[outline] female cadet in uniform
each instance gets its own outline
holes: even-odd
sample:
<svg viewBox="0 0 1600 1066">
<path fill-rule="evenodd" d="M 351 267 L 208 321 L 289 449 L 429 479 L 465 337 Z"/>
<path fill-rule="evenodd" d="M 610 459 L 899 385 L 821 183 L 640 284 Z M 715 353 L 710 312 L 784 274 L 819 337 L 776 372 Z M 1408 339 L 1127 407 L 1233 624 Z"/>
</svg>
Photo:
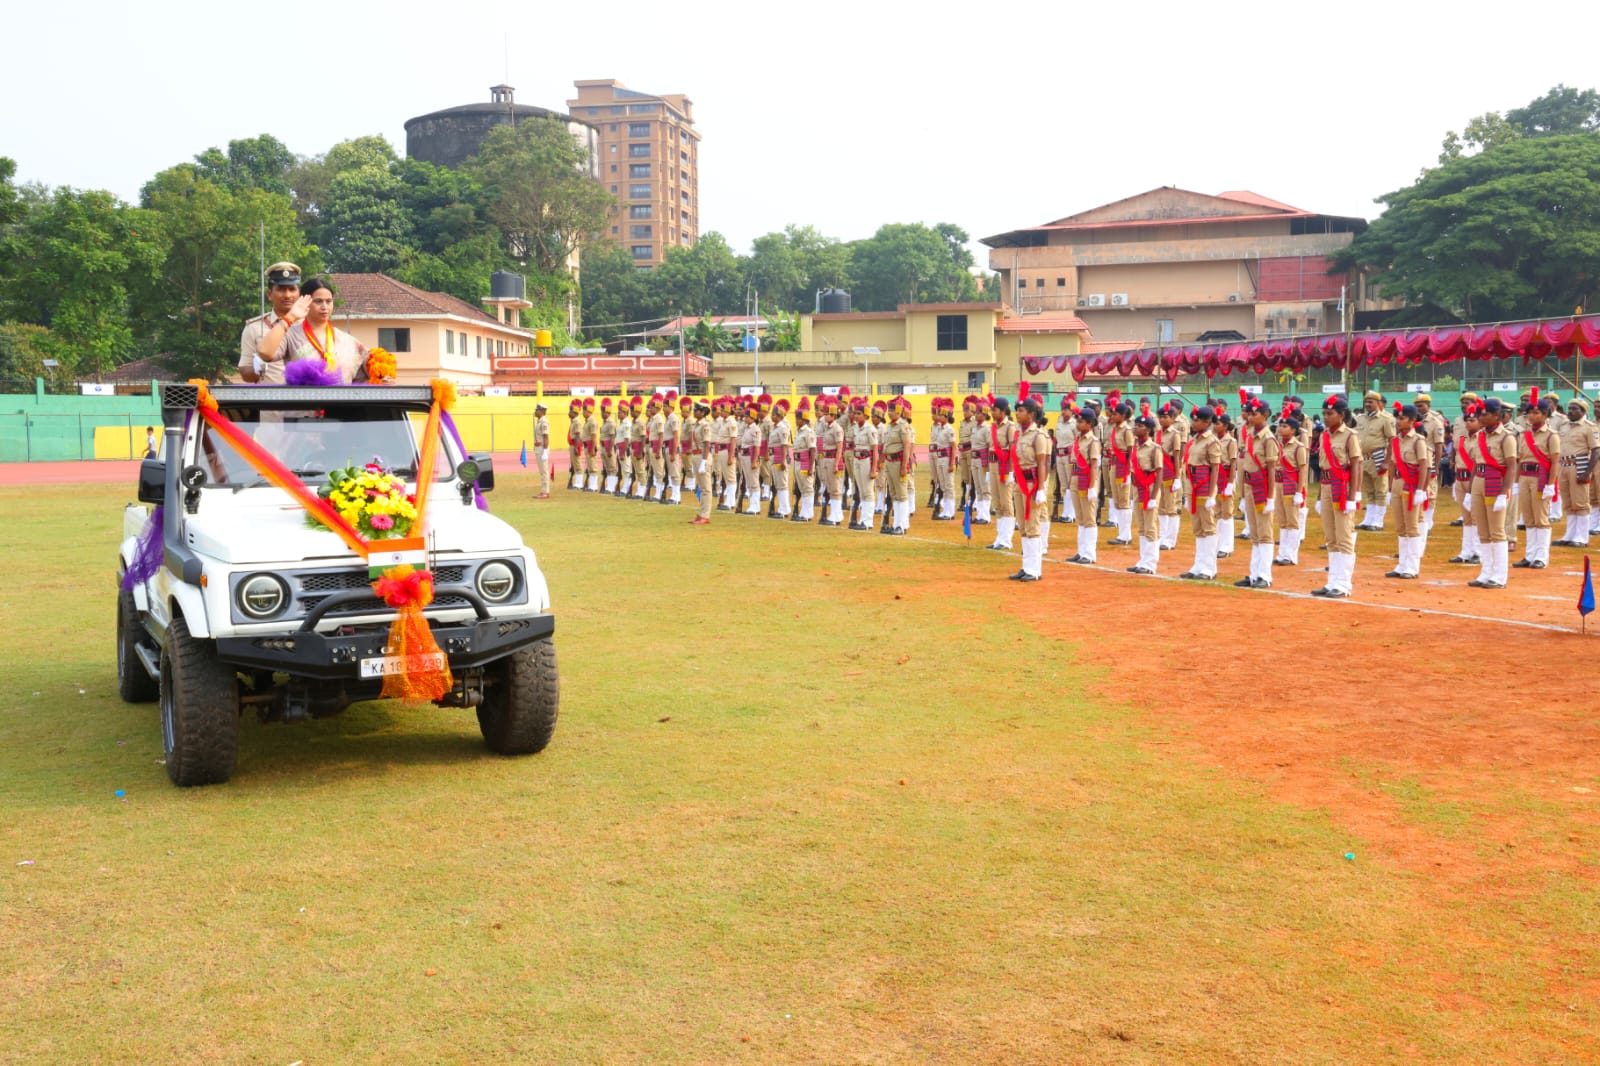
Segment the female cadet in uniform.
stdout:
<svg viewBox="0 0 1600 1066">
<path fill-rule="evenodd" d="M 1385 577 L 1414 579 L 1419 575 L 1426 534 L 1423 518 L 1429 501 L 1429 487 L 1432 480 L 1433 454 L 1427 440 L 1418 430 L 1421 426 L 1421 415 L 1414 406 L 1395 403 L 1397 435 L 1389 441 L 1391 489 L 1395 498 L 1398 563 Z"/>
<path fill-rule="evenodd" d="M 1479 403 L 1477 408 L 1479 428 L 1470 443 L 1469 454 L 1474 464 L 1471 490 L 1474 523 L 1479 531 L 1480 575 L 1468 586 L 1482 588 L 1504 588 L 1509 576 L 1507 511 L 1515 485 L 1517 454 L 1516 438 L 1502 425 L 1502 417 L 1511 413 L 1498 399 L 1490 398 Z"/>
<path fill-rule="evenodd" d="M 1280 461 L 1278 472 L 1279 490 L 1276 500 L 1276 515 L 1279 532 L 1278 554 L 1273 564 L 1279 566 L 1296 566 L 1303 533 L 1302 516 L 1309 477 L 1309 449 L 1301 439 L 1302 423 L 1296 415 L 1291 414 L 1279 419 L 1278 426 Z"/>
<path fill-rule="evenodd" d="M 1187 494 L 1192 520 L 1192 532 L 1195 542 L 1195 560 L 1190 570 L 1180 574 L 1180 578 L 1194 580 L 1211 580 L 1216 576 L 1218 495 L 1223 450 L 1221 442 L 1213 432 L 1214 412 L 1208 406 L 1199 406 L 1191 412 L 1191 435 L 1184 447 L 1184 470 L 1188 483 Z"/>
<path fill-rule="evenodd" d="M 1522 505 L 1526 532 L 1525 557 L 1513 566 L 1517 568 L 1544 568 L 1548 565 L 1551 536 L 1550 502 L 1556 497 L 1559 473 L 1558 464 L 1561 453 L 1561 439 L 1548 422 L 1549 416 L 1554 413 L 1554 403 L 1549 398 L 1539 399 L 1534 388 L 1526 416 L 1530 427 L 1518 436 L 1519 464 L 1518 497 Z"/>
<path fill-rule="evenodd" d="M 1013 454 L 1015 486 L 1023 517 L 1021 534 L 1022 568 L 1010 579 L 1022 581 L 1037 581 L 1042 579 L 1043 541 L 1040 523 L 1046 512 L 1050 454 L 1048 437 L 1039 424 L 1043 419 L 1042 407 L 1036 399 L 1027 396 L 1024 382 L 1024 394 L 1017 406 L 1019 433 Z"/>
<path fill-rule="evenodd" d="M 1341 397 L 1333 397 L 1327 403 L 1323 414 L 1324 428 L 1319 445 L 1321 485 L 1320 512 L 1327 538 L 1328 552 L 1328 578 L 1326 587 L 1311 592 L 1315 596 L 1338 598 L 1348 597 L 1353 590 L 1353 573 L 1355 561 L 1354 513 L 1361 502 L 1362 455 L 1357 436 L 1346 424 L 1349 414 L 1348 403 Z"/>
<path fill-rule="evenodd" d="M 1076 433 L 1069 448 L 1070 480 L 1077 533 L 1076 553 L 1065 561 L 1070 563 L 1091 564 L 1097 561 L 1098 528 L 1096 524 L 1097 499 L 1101 483 L 1101 442 L 1096 430 L 1099 412 L 1092 406 L 1086 406 L 1077 411 L 1075 423 Z"/>
<path fill-rule="evenodd" d="M 1462 394 L 1463 410 L 1456 426 L 1451 447 L 1451 463 L 1454 476 L 1453 493 L 1461 510 L 1462 546 L 1457 556 L 1451 558 L 1449 562 L 1461 564 L 1480 563 L 1478 530 L 1474 519 L 1472 494 L 1472 442 L 1479 428 L 1475 394 Z"/>
<path fill-rule="evenodd" d="M 994 550 L 1011 551 L 1012 537 L 1016 524 L 1014 503 L 1011 490 L 1015 482 L 1015 476 L 1012 466 L 1012 453 L 1018 434 L 1017 426 L 1010 418 L 1011 411 L 1009 402 L 1004 397 L 993 400 L 991 411 L 992 423 L 981 431 L 991 459 L 990 486 L 995 522 L 995 540 L 990 546 Z"/>
<path fill-rule="evenodd" d="M 1160 536 L 1158 518 L 1161 507 L 1164 463 L 1163 450 L 1156 438 L 1156 421 L 1152 416 L 1142 415 L 1133 422 L 1135 441 L 1130 470 L 1133 487 L 1133 504 L 1136 516 L 1139 558 L 1135 566 L 1128 568 L 1128 572 L 1153 576 L 1158 570 Z"/>
</svg>

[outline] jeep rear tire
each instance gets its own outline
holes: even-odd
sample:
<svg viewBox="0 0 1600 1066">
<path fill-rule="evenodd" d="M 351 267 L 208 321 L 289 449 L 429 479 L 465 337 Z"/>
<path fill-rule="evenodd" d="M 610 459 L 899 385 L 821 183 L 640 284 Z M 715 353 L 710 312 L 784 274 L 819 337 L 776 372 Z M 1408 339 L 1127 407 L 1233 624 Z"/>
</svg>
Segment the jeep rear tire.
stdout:
<svg viewBox="0 0 1600 1066">
<path fill-rule="evenodd" d="M 218 661 L 211 642 L 190 637 L 184 618 L 176 616 L 168 627 L 161 658 L 160 705 L 166 766 L 169 778 L 180 787 L 227 782 L 236 766 L 240 723 L 238 680 L 234 669 Z"/>
<path fill-rule="evenodd" d="M 543 750 L 551 739 L 558 715 L 559 681 L 555 650 L 551 640 L 541 640 L 506 657 L 491 667 L 491 679 L 477 712 L 481 732 L 490 750 L 503 755 L 531 754 Z"/>
<path fill-rule="evenodd" d="M 157 699 L 159 692 L 158 682 L 149 675 L 137 653 L 137 644 L 146 639 L 131 590 L 119 587 L 117 614 L 117 666 L 119 693 L 122 700 L 129 703 L 147 703 Z"/>
</svg>

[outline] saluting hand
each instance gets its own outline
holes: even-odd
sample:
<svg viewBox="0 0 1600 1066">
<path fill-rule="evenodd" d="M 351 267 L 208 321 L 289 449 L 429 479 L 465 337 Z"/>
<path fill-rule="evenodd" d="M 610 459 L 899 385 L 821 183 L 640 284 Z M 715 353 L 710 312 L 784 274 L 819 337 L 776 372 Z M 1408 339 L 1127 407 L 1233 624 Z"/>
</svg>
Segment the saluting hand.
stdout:
<svg viewBox="0 0 1600 1066">
<path fill-rule="evenodd" d="M 311 295 L 304 295 L 297 298 L 283 319 L 291 325 L 303 320 L 307 317 L 312 301 Z"/>
</svg>

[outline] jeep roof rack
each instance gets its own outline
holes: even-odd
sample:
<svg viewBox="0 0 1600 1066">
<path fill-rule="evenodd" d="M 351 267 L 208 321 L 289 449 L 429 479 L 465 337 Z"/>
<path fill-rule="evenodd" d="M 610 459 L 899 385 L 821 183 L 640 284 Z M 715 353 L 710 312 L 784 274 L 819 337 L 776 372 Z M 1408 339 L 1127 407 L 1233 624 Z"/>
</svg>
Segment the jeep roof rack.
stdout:
<svg viewBox="0 0 1600 1066">
<path fill-rule="evenodd" d="M 364 385 L 336 386 L 217 385 L 208 387 L 209 392 L 219 405 L 265 405 L 302 403 L 320 406 L 378 403 L 429 406 L 433 400 L 432 388 L 424 386 Z M 199 391 L 195 385 L 172 383 L 161 385 L 162 407 L 172 409 L 191 409 L 197 407 Z"/>
</svg>

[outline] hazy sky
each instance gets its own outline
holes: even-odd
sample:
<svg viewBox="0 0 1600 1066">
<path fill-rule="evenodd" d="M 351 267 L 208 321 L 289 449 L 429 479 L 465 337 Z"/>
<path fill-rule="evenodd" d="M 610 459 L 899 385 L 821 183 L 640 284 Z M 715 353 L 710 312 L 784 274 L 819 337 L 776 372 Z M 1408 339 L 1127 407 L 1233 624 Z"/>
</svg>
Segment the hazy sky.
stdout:
<svg viewBox="0 0 1600 1066">
<path fill-rule="evenodd" d="M 924 4 L 492 3 L 347 2 L 253 6 L 155 1 L 109 4 L 95 2 L 9 4 L 0 67 L 0 154 L 16 159 L 20 180 L 108 189 L 131 201 L 153 173 L 231 139 L 271 133 L 299 154 L 320 154 L 343 138 L 382 133 L 403 153 L 406 118 L 488 97 L 488 86 L 508 79 L 519 102 L 563 109 L 574 79 L 614 78 L 644 92 L 688 94 L 701 135 L 701 230 L 720 230 L 738 252 L 756 236 L 795 221 L 844 240 L 867 236 L 882 222 L 955 222 L 976 238 L 1053 219 L 1165 184 L 1211 193 L 1242 187 L 1313 211 L 1374 217 L 1374 197 L 1407 184 L 1436 157 L 1442 136 L 1481 112 L 1519 107 L 1559 82 L 1585 89 L 1599 82 L 1588 46 L 1600 25 L 1593 3 L 1388 3 Z"/>
</svg>

